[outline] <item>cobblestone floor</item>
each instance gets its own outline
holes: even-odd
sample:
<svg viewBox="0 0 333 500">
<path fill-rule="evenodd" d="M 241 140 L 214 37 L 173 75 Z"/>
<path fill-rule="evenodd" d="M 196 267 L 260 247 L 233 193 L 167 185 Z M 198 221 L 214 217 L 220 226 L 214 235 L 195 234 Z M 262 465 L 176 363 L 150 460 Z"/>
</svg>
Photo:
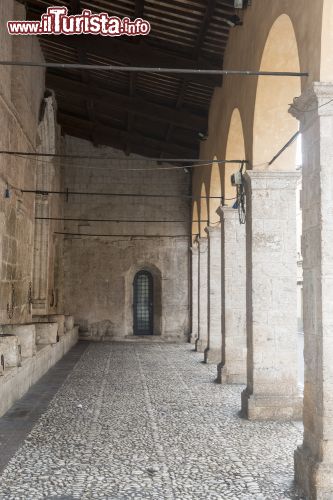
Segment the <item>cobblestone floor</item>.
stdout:
<svg viewBox="0 0 333 500">
<path fill-rule="evenodd" d="M 191 346 L 151 344 L 116 343 L 112 344 L 90 344 L 62 386 L 0 477 L 0 499 L 7 499 L 126 499 L 192 499 L 277 500 L 302 498 L 293 490 L 293 451 L 301 440 L 301 431 L 298 425 L 291 423 L 252 423 L 238 417 L 241 386 L 221 386 L 213 383 L 215 376 L 215 367 L 201 363 L 202 356 L 193 352 Z"/>
</svg>

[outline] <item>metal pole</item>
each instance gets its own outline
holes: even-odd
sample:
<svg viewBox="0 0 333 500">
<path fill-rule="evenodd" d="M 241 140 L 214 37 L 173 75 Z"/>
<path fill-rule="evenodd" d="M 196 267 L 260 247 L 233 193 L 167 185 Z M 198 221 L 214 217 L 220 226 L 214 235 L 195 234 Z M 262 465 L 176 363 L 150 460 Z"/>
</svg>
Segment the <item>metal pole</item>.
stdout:
<svg viewBox="0 0 333 500">
<path fill-rule="evenodd" d="M 226 75 L 255 76 L 275 76 L 298 77 L 305 77 L 309 76 L 309 72 L 285 72 L 263 71 L 235 70 L 221 70 L 199 69 L 175 68 L 145 67 L 124 66 L 106 65 L 79 64 L 59 63 L 47 63 L 24 61 L 0 61 L 0 66 L 15 66 L 38 67 L 53 69 L 68 69 L 91 70 L 120 71 L 118 72 L 139 72 L 150 73 L 171 74 L 169 73 L 178 74 Z"/>
<path fill-rule="evenodd" d="M 127 223 L 184 223 L 188 222 L 193 223 L 208 222 L 208 220 L 169 220 L 133 220 L 111 219 L 97 219 L 75 218 L 68 218 L 46 217 L 35 217 L 35 220 L 45 220 L 75 222 L 104 222 Z"/>
<path fill-rule="evenodd" d="M 296 140 L 300 133 L 300 131 L 299 131 L 295 133 L 291 138 L 279 151 L 272 159 L 268 164 L 269 166 L 273 164 L 281 155 L 292 143 Z"/>
<path fill-rule="evenodd" d="M 150 162 L 177 162 L 190 163 L 194 162 L 205 163 L 235 163 L 240 164 L 244 162 L 244 160 L 225 160 L 211 159 L 207 160 L 195 158 L 160 158 L 162 157 L 154 158 L 144 158 L 141 160 L 137 158 L 132 158 L 100 156 L 93 156 L 71 155 L 62 154 L 44 153 L 31 152 L 13 151 L 0 150 L 0 154 L 19 156 L 49 157 L 76 159 L 103 160 L 109 160 L 126 161 L 124 162 L 132 161 L 139 162 L 137 161 Z"/>
<path fill-rule="evenodd" d="M 221 196 L 200 196 L 200 197 L 188 195 L 177 195 L 155 194 L 148 194 L 126 193 L 114 193 L 92 192 L 80 192 L 65 190 L 67 191 L 29 190 L 20 189 L 20 192 L 25 193 L 30 193 L 42 195 L 54 194 L 70 196 L 68 195 L 75 195 L 98 196 L 104 196 L 127 197 L 141 197 L 164 198 L 172 198 L 201 199 L 221 199 Z"/>
</svg>

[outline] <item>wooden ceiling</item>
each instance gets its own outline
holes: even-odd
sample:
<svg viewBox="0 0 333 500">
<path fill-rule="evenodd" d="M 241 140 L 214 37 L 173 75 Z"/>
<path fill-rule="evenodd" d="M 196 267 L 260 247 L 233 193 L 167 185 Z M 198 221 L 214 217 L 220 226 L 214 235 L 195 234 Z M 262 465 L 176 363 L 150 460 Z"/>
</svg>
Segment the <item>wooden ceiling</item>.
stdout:
<svg viewBox="0 0 333 500">
<path fill-rule="evenodd" d="M 103 71 L 62 70 L 48 69 L 46 79 L 47 88 L 55 90 L 58 104 L 59 118 L 63 133 L 90 140 L 96 145 L 101 144 L 111 146 L 129 153 L 136 153 L 152 157 L 197 158 L 199 149 L 199 132 L 205 134 L 207 130 L 209 106 L 214 87 L 221 84 L 221 77 L 202 75 L 109 72 Z M 94 64 L 207 69 L 222 69 L 223 57 L 229 33 L 230 27 L 224 20 L 240 13 L 234 9 L 234 0 L 28 0 L 22 0 L 27 9 L 27 19 L 39 19 L 50 5 L 66 5 L 72 14 L 80 13 L 85 7 L 95 12 L 104 12 L 121 17 L 141 17 L 151 22 L 151 31 L 148 37 L 107 37 L 87 35 L 63 36 L 48 35 L 40 37 L 43 52 L 47 62 Z"/>
</svg>

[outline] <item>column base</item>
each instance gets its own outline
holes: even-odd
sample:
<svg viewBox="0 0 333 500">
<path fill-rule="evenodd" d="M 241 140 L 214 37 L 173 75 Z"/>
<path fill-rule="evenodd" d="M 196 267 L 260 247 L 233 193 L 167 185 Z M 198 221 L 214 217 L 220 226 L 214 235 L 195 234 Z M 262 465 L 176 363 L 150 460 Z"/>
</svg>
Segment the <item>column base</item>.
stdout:
<svg viewBox="0 0 333 500">
<path fill-rule="evenodd" d="M 195 345 L 198 337 L 197 338 L 197 334 L 192 334 L 194 333 L 190 334 L 189 343 L 193 345 Z"/>
<path fill-rule="evenodd" d="M 235 373 L 231 373 L 223 363 L 219 363 L 217 366 L 217 383 L 223 384 L 227 384 L 242 385 L 246 384 L 246 374 Z"/>
<path fill-rule="evenodd" d="M 296 420 L 302 420 L 303 410 L 303 398 L 300 396 L 286 396 L 262 395 L 258 396 L 249 393 L 247 388 L 241 393 L 241 412 L 243 417 L 249 420 L 279 420 L 283 421 Z"/>
<path fill-rule="evenodd" d="M 216 364 L 220 362 L 221 358 L 221 350 L 217 349 L 211 349 L 207 347 L 204 352 L 204 362 L 207 363 Z"/>
<path fill-rule="evenodd" d="M 195 351 L 202 353 L 204 353 L 205 350 L 207 346 L 207 341 L 208 340 L 204 341 L 199 338 L 197 338 L 195 344 Z"/>
<path fill-rule="evenodd" d="M 311 451 L 301 446 L 296 449 L 294 456 L 295 472 L 295 481 L 299 487 L 306 496 L 306 498 L 318 500 L 329 500 L 333 498 L 333 457 L 331 463 L 318 462 L 311 454 Z"/>
</svg>

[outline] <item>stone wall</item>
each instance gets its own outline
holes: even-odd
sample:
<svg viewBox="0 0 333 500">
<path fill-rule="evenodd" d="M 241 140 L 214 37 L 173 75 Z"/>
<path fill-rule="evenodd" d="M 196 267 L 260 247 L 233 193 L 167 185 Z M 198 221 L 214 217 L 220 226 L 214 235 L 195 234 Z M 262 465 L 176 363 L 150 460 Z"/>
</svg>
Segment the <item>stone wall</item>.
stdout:
<svg viewBox="0 0 333 500">
<path fill-rule="evenodd" d="M 65 236 L 64 264 L 65 268 L 65 305 L 75 317 L 79 324 L 81 333 L 90 336 L 122 337 L 133 334 L 133 282 L 136 272 L 142 269 L 150 270 L 155 280 L 155 297 L 154 334 L 167 338 L 183 340 L 189 335 L 189 295 L 188 291 L 189 233 L 189 199 L 181 196 L 189 193 L 190 176 L 183 169 L 161 172 L 162 165 L 150 162 L 141 157 L 127 156 L 119 151 L 104 147 L 94 148 L 91 143 L 70 137 L 65 137 L 65 153 L 92 156 L 122 157 L 125 161 L 111 160 L 65 160 L 64 170 L 65 174 L 64 187 L 70 191 L 116 193 L 130 193 L 174 195 L 174 198 L 96 196 L 70 195 L 65 205 L 65 217 L 82 220 L 66 221 L 65 232 L 71 234 Z M 139 223 L 99 222 L 95 219 L 122 219 L 152 221 L 172 220 L 181 222 L 166 223 L 156 222 Z M 144 169 L 139 171 L 127 170 L 137 168 Z M 92 236 L 113 234 L 118 236 Z"/>
<path fill-rule="evenodd" d="M 58 189 L 61 185 L 61 174 L 60 167 L 54 159 L 48 161 L 44 158 L 0 154 L 0 324 L 17 324 L 31 321 L 32 313 L 46 314 L 54 312 L 61 312 L 62 304 L 61 296 L 62 280 L 61 262 L 62 250 L 62 236 L 56 236 L 55 231 L 62 228 L 61 222 L 36 221 L 35 217 L 40 215 L 57 217 L 62 214 L 62 200 L 32 193 L 22 193 L 22 190 L 40 190 Z M 56 101 L 50 92 L 45 93 L 44 78 L 44 70 L 40 68 L 14 67 L 1 66 L 0 71 L 0 124 L 1 128 L 0 149 L 5 151 L 51 153 L 57 152 L 60 147 L 60 133 L 56 121 Z M 24 60 L 43 61 L 43 57 L 37 37 L 10 37 L 3 28 L 1 31 L 0 60 Z M 0 6 L 0 22 L 2 27 L 6 26 L 7 19 L 25 19 L 24 5 L 9 0 L 3 0 Z M 34 299 L 41 299 L 42 282 L 47 284 L 44 295 L 44 309 L 33 311 L 32 305 L 36 305 Z M 58 298 L 54 297 L 56 288 L 59 289 Z"/>
<path fill-rule="evenodd" d="M 0 323 L 24 322 L 30 319 L 29 291 L 32 280 L 34 211 L 34 195 L 21 193 L 19 189 L 34 189 L 36 180 L 36 160 L 22 157 L 0 154 L 0 161 L 0 287 Z M 44 75 L 42 69 L 30 68 L 0 67 L 0 150 L 35 151 L 38 140 L 37 128 L 39 111 L 44 89 Z M 21 37 L 9 37 L 2 28 L 0 48 L 0 60 L 9 60 L 17 58 L 31 60 L 43 60 L 37 38 Z M 0 7 L 0 18 L 2 27 L 8 19 L 23 17 L 24 13 L 23 6 L 15 3 L 11 0 L 3 0 Z M 6 197 L 5 192 L 7 185 L 9 189 Z"/>
</svg>

